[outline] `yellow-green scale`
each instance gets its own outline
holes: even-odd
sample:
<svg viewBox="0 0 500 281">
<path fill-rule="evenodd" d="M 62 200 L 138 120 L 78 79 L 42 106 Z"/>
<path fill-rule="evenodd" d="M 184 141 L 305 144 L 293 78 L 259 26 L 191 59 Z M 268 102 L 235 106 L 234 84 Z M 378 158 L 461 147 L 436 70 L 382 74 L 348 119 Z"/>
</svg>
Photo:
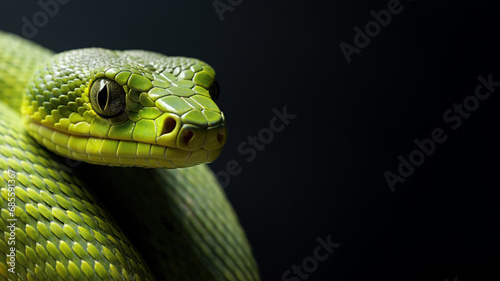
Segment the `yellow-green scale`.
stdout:
<svg viewBox="0 0 500 281">
<path fill-rule="evenodd" d="M 0 229 L 4 234 L 4 239 L 0 240 L 0 251 L 5 258 L 15 248 L 14 268 L 9 271 L 10 267 L 4 258 L 0 259 L 0 280 L 25 280 L 27 276 L 41 280 L 81 280 L 82 275 L 90 279 L 98 277 L 113 280 L 134 280 L 134 276 L 143 276 L 142 280 L 153 279 L 144 261 L 135 251 L 119 229 L 108 217 L 101 206 L 96 203 L 91 193 L 75 177 L 68 173 L 70 169 L 58 163 L 57 158 L 40 147 L 24 132 L 20 115 L 0 102 L 0 134 L 5 137 L 0 137 L 0 181 L 1 195 L 0 202 L 2 219 L 0 225 Z M 16 205 L 14 213 L 9 210 L 9 201 Z M 12 224 L 16 226 L 13 236 L 7 226 Z M 9 187 L 14 189 L 9 193 Z M 12 235 L 14 239 L 9 240 Z"/>
</svg>

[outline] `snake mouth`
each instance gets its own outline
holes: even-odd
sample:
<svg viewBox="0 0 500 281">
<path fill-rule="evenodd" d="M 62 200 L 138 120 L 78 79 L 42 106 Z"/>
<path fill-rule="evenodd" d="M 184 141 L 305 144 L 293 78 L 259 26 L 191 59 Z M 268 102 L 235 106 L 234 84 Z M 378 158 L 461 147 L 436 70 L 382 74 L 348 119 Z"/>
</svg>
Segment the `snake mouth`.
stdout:
<svg viewBox="0 0 500 281">
<path fill-rule="evenodd" d="M 205 129 L 207 136 L 204 140 L 205 144 L 208 137 L 216 139 L 218 144 L 214 147 L 206 146 L 199 147 L 199 143 L 196 143 L 196 134 L 200 134 L 201 129 L 191 125 L 185 124 L 179 128 L 178 122 L 172 129 L 173 121 L 167 121 L 158 140 L 159 145 L 133 140 L 124 140 L 100 137 L 75 135 L 42 125 L 32 120 L 27 124 L 28 132 L 33 138 L 53 152 L 62 156 L 89 163 L 110 166 L 131 166 L 149 168 L 165 168 L 169 169 L 189 167 L 214 161 L 220 155 L 226 136 L 225 125 L 213 127 L 212 131 Z M 176 146 L 163 145 L 171 142 L 172 138 L 165 137 L 176 132 L 181 132 L 175 139 Z"/>
</svg>

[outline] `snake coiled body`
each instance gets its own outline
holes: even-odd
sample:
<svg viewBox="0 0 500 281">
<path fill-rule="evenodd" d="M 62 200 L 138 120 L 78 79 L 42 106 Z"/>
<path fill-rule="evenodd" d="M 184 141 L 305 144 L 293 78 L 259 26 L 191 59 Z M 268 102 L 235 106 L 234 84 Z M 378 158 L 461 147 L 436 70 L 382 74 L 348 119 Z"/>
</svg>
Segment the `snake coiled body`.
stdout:
<svg viewBox="0 0 500 281">
<path fill-rule="evenodd" d="M 0 32 L 0 204 L 1 210 L 0 229 L 5 235 L 0 241 L 0 280 L 259 280 L 258 271 L 248 243 L 235 214 L 211 171 L 203 163 L 212 161 L 220 154 L 226 135 L 223 115 L 212 100 L 214 88 L 214 72 L 208 65 L 196 59 L 168 57 L 145 51 L 114 51 L 93 48 L 71 51 L 57 54 L 16 36 Z M 156 169 L 144 169 L 135 167 L 152 167 Z"/>
</svg>

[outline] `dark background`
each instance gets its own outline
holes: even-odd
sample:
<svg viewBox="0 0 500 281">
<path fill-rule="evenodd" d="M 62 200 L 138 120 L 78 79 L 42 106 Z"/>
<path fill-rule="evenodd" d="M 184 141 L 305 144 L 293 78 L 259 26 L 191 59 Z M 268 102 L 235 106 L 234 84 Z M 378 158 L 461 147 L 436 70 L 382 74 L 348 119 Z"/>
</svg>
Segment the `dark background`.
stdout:
<svg viewBox="0 0 500 281">
<path fill-rule="evenodd" d="M 278 3 L 245 0 L 223 14 L 222 22 L 211 1 L 92 1 L 73 0 L 59 7 L 59 12 L 31 39 L 57 52 L 71 49 L 95 46 L 117 49 L 145 49 L 172 55 L 181 55 L 199 58 L 211 64 L 217 72 L 221 93 L 218 103 L 226 115 L 230 136 L 222 156 L 210 166 L 216 172 L 225 171 L 227 163 L 235 159 L 239 164 L 242 172 L 231 177 L 225 188 L 253 247 L 263 280 L 281 280 L 284 272 L 313 254 L 319 237 L 341 244 L 306 280 L 454 280 L 499 280 L 500 268 L 498 165 L 498 91 L 485 100 L 456 131 L 443 120 L 443 112 L 474 93 L 480 75 L 500 82 L 498 31 L 500 14 L 495 1 L 400 1 L 403 8 L 359 54 L 352 55 L 352 62 L 348 64 L 338 45 L 343 41 L 353 46 L 354 26 L 362 28 L 373 19 L 369 11 L 385 9 L 390 1 L 282 1 Z M 413 140 L 429 138 L 433 129 L 444 128 L 448 137 L 421 166 L 392 192 L 383 176 L 385 171 L 397 172 L 399 154 L 405 157 L 416 148 Z M 298 115 L 261 150 L 252 161 L 247 161 L 249 155 L 238 153 L 238 145 L 268 126 L 275 108 L 281 111 L 286 106 L 287 112 Z M 0 0 L 0 29 L 22 35 L 22 16 L 31 20 L 34 13 L 42 9 L 35 1 Z"/>
</svg>

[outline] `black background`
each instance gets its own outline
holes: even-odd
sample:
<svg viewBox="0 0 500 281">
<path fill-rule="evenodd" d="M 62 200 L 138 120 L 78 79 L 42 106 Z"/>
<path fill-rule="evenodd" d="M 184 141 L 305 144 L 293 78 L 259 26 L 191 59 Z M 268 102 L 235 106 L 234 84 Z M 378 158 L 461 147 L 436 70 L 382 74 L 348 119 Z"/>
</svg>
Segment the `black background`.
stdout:
<svg viewBox="0 0 500 281">
<path fill-rule="evenodd" d="M 253 247 L 263 280 L 281 280 L 284 272 L 313 254 L 318 236 L 342 244 L 327 260 L 319 263 L 316 271 L 310 273 L 307 280 L 454 280 L 500 280 L 500 256 L 498 170 L 498 91 L 485 101 L 455 130 L 442 118 L 445 111 L 474 93 L 480 75 L 500 82 L 498 31 L 499 11 L 494 1 L 401 1 L 402 13 L 393 16 L 390 22 L 348 64 L 339 47 L 342 41 L 352 45 L 356 26 L 363 29 L 372 18 L 369 11 L 385 9 L 389 1 L 280 1 L 244 0 L 231 11 L 225 12 L 221 21 L 211 1 L 85 1 L 73 0 L 59 7 L 58 13 L 31 39 L 57 52 L 91 46 L 115 49 L 145 49 L 172 55 L 182 55 L 203 59 L 215 68 L 222 93 L 218 102 L 226 117 L 230 135 L 222 156 L 210 166 L 216 172 L 225 171 L 227 163 L 235 159 L 239 164 L 242 172 L 230 178 L 225 190 L 236 211 Z M 416 147 L 413 140 L 429 138 L 434 128 L 443 128 L 448 138 L 402 183 L 397 183 L 393 194 L 383 175 L 386 170 L 397 172 L 399 154 L 407 157 Z M 285 105 L 288 113 L 298 115 L 261 150 L 252 161 L 247 161 L 249 154 L 238 153 L 238 145 L 268 126 L 275 108 L 281 111 Z M 32 18 L 42 8 L 34 1 L 0 0 L 0 29 L 22 35 L 22 17 Z"/>
</svg>

